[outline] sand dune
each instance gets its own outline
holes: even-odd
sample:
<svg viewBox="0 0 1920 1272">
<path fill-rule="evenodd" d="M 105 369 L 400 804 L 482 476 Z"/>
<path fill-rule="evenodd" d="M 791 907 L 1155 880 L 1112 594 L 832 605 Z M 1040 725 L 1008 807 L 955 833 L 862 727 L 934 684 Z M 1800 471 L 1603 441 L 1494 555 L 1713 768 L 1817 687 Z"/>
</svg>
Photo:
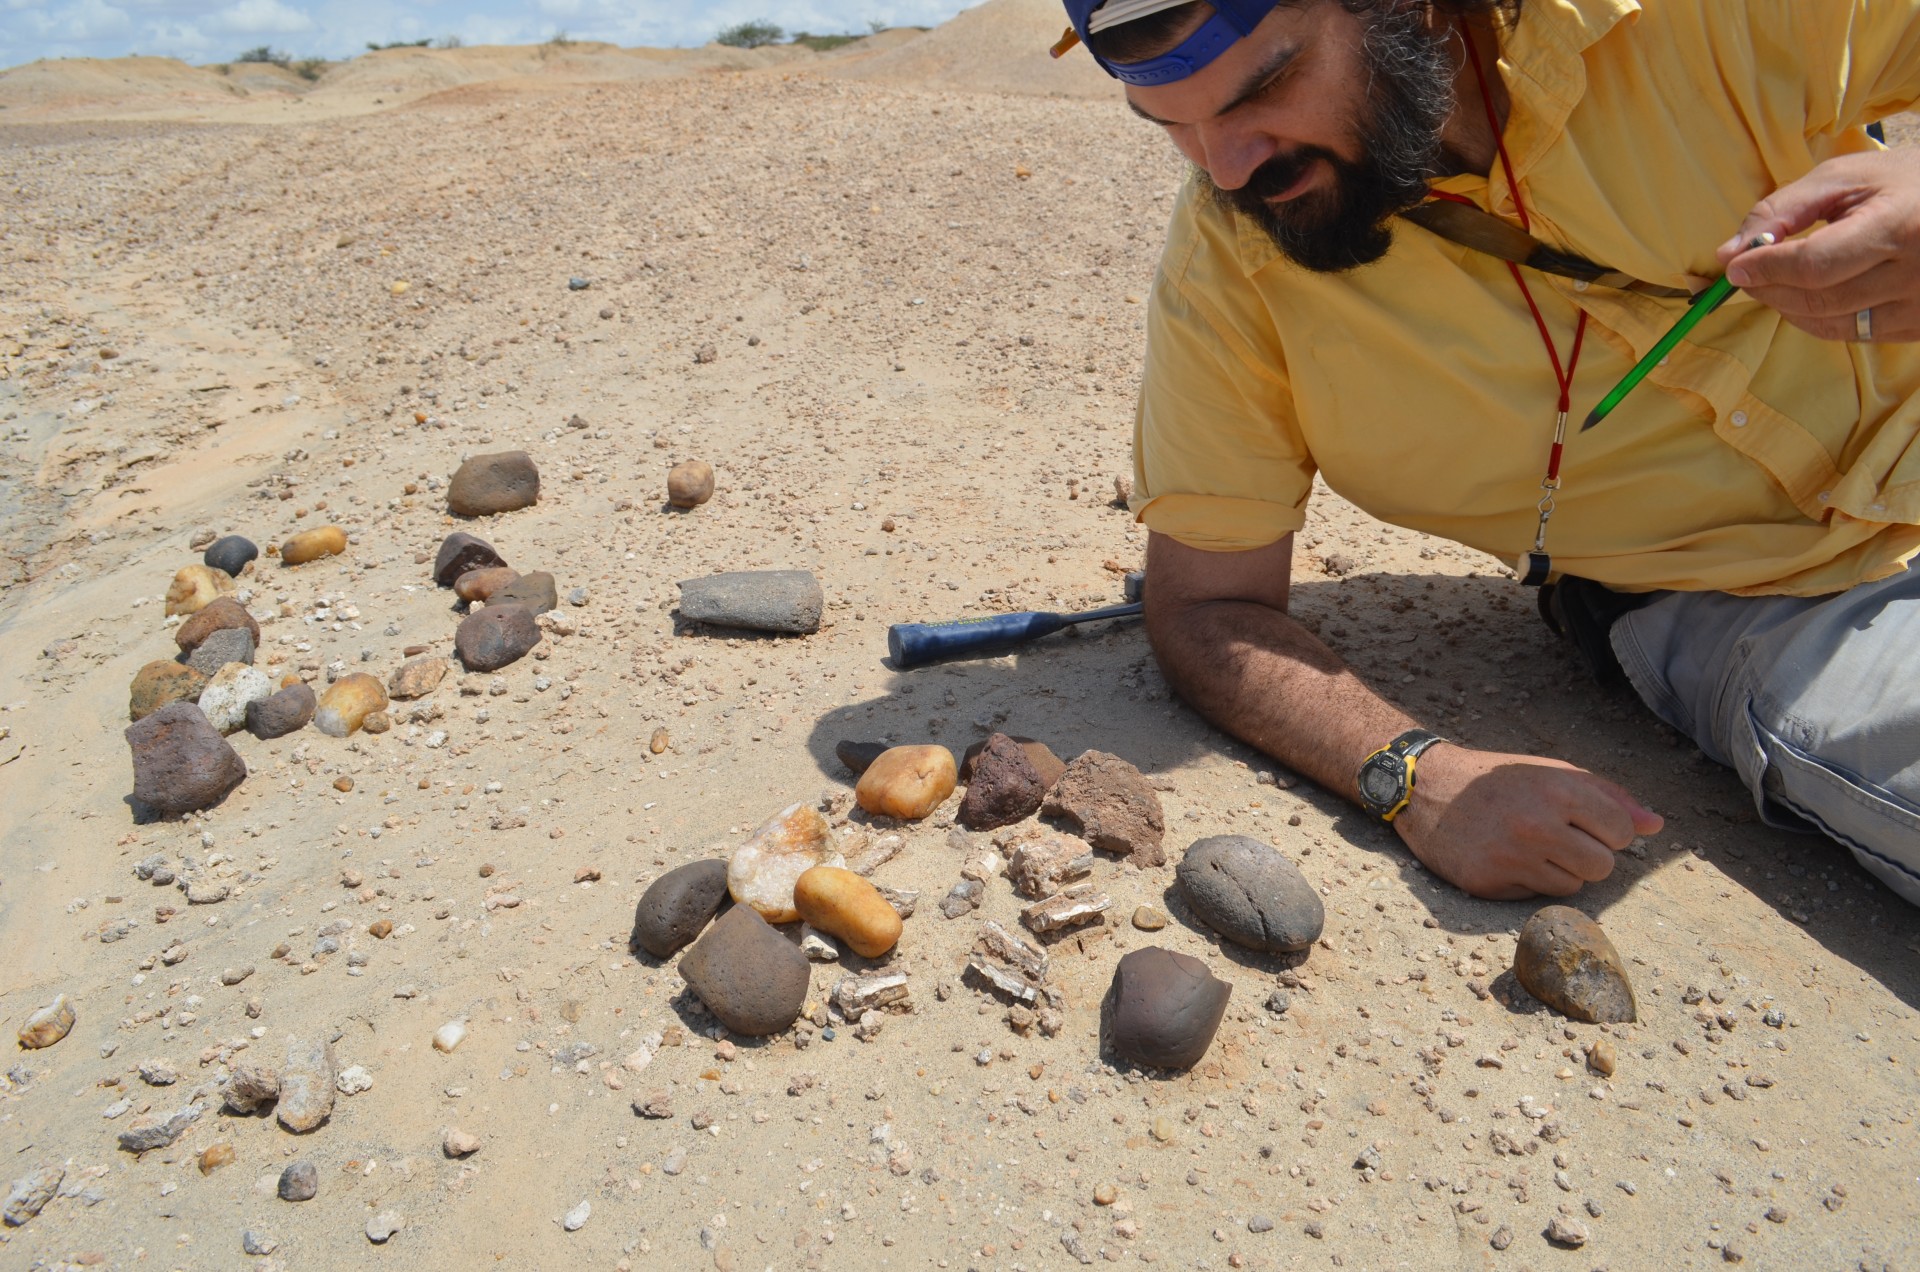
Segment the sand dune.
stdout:
<svg viewBox="0 0 1920 1272">
<path fill-rule="evenodd" d="M 1118 95 L 1118 85 L 1081 49 L 1055 61 L 1048 50 L 1067 26 L 1059 0 L 988 0 L 911 42 L 844 68 L 845 72 L 864 78 L 916 83 L 955 90 L 1102 98 Z"/>
</svg>

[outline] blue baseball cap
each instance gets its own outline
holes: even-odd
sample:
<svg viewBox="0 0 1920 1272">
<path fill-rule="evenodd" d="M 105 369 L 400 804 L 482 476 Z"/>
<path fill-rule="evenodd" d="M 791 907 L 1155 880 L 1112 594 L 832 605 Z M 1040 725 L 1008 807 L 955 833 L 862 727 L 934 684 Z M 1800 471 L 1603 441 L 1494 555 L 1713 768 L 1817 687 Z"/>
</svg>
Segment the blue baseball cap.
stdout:
<svg viewBox="0 0 1920 1272">
<path fill-rule="evenodd" d="M 1279 4 L 1281 0 L 1208 0 L 1215 12 L 1179 46 L 1159 56 L 1139 62 L 1113 63 L 1094 53 L 1095 60 L 1110 75 L 1130 85 L 1157 86 L 1187 78 L 1206 67 L 1236 41 L 1249 34 Z M 1051 50 L 1056 59 L 1071 49 L 1075 43 L 1087 44 L 1090 54 L 1092 33 L 1178 6 L 1189 0 L 1064 0 L 1072 27 Z"/>
</svg>

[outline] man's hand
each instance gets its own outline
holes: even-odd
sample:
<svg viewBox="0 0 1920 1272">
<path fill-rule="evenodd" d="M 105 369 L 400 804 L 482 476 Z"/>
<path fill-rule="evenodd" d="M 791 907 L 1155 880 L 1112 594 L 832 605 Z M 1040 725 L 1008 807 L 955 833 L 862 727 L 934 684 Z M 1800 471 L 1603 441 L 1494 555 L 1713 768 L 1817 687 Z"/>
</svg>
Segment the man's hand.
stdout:
<svg viewBox="0 0 1920 1272">
<path fill-rule="evenodd" d="M 1571 765 L 1550 759 L 1477 751 L 1449 743 L 1430 748 L 1416 761 L 1416 783 L 1410 804 L 1392 823 L 1408 846 L 1429 869 L 1473 895 L 1502 901 L 1536 894 L 1568 895 L 1611 874 L 1615 855 L 1637 836 L 1658 833 L 1664 821 L 1621 787 Z"/>
<path fill-rule="evenodd" d="M 1920 154 L 1901 151 L 1854 154 L 1829 160 L 1759 203 L 1717 254 L 1729 280 L 1803 330 L 1821 338 L 1849 342 L 1857 339 L 1856 314 L 1869 308 L 1874 341 L 1920 341 Z M 1746 245 L 1763 233 L 1773 233 L 1778 243 L 1749 250 Z M 1821 222 L 1827 223 L 1803 238 L 1795 238 Z"/>
</svg>

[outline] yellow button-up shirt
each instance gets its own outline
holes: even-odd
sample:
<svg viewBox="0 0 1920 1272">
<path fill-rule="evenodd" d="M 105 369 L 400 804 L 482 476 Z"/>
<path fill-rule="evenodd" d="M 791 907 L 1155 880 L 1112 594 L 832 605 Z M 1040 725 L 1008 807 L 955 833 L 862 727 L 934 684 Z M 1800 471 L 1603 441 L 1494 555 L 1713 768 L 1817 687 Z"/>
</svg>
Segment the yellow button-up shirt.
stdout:
<svg viewBox="0 0 1920 1272">
<path fill-rule="evenodd" d="M 1179 200 L 1153 293 L 1143 388 L 1136 421 L 1134 513 L 1151 528 L 1201 549 L 1262 547 L 1301 527 L 1314 475 L 1373 516 L 1517 561 L 1532 545 L 1558 392 L 1543 344 L 1506 265 L 1402 221 L 1383 260 L 1345 275 L 1317 275 L 1290 265 L 1255 224 L 1214 203 L 1191 181 Z M 1549 545 L 1556 569 L 1628 590 L 1710 589 L 1749 594 L 1821 594 L 1898 572 L 1920 543 L 1920 345 L 1846 345 L 1810 337 L 1740 292 L 1701 324 L 1601 426 L 1580 434 L 1578 421 L 1678 319 L 1685 304 L 1524 271 L 1565 359 L 1579 310 L 1590 316 Z M 1696 289 L 1719 272 L 1714 253 L 1758 200 L 1834 155 L 1871 148 L 1863 123 L 1906 109 L 1920 96 L 1920 0 L 1527 0 L 1517 24 L 1503 33 L 1499 68 L 1512 102 L 1504 139 L 1537 238 L 1643 280 Z M 1514 194 L 1497 164 L 1491 177 L 1453 176 L 1439 186 L 1517 223 Z"/>
</svg>

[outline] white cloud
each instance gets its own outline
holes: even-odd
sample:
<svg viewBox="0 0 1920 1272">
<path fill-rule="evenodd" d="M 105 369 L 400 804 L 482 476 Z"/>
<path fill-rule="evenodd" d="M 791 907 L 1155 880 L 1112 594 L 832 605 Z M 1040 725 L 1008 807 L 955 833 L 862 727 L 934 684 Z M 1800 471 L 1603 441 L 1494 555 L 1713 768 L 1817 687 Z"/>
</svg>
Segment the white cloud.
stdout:
<svg viewBox="0 0 1920 1272">
<path fill-rule="evenodd" d="M 204 25 L 210 31 L 235 35 L 286 35 L 303 33 L 315 29 L 315 23 L 307 14 L 278 0 L 238 0 L 215 14 Z"/>
</svg>

